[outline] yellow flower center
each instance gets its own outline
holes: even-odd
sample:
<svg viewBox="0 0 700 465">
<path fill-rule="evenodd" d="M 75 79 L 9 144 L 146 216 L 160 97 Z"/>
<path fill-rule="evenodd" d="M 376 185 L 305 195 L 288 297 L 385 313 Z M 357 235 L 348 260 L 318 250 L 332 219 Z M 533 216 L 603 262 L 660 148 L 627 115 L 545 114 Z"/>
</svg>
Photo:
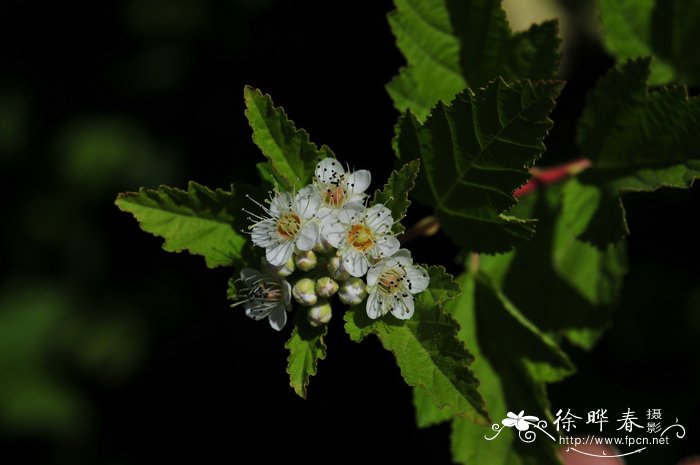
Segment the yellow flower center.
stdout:
<svg viewBox="0 0 700 465">
<path fill-rule="evenodd" d="M 286 213 L 280 217 L 278 221 L 276 230 L 279 236 L 285 239 L 289 239 L 295 237 L 298 232 L 300 228 L 301 222 L 299 216 L 293 213 Z"/>
<path fill-rule="evenodd" d="M 347 240 L 350 245 L 357 250 L 364 252 L 374 246 L 374 236 L 370 228 L 363 224 L 354 224 L 347 234 Z"/>
<path fill-rule="evenodd" d="M 378 284 L 381 291 L 385 293 L 392 294 L 397 292 L 401 288 L 401 284 L 405 277 L 405 275 L 402 271 L 394 269 L 390 269 L 382 272 L 378 280 Z"/>
<path fill-rule="evenodd" d="M 334 208 L 342 206 L 345 196 L 345 192 L 343 188 L 339 186 L 332 186 L 327 188 L 324 194 L 323 199 L 326 204 Z"/>
</svg>

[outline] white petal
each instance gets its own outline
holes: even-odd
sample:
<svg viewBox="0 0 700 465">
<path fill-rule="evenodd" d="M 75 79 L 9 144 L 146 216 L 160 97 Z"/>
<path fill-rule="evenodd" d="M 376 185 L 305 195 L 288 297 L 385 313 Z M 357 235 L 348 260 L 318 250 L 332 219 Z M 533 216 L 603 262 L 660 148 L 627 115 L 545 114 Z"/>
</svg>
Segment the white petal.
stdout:
<svg viewBox="0 0 700 465">
<path fill-rule="evenodd" d="M 320 204 L 320 198 L 313 186 L 307 186 L 298 192 L 295 198 L 295 207 L 298 214 L 304 218 L 308 219 L 313 217 L 316 213 Z"/>
<path fill-rule="evenodd" d="M 283 305 L 279 305 L 270 312 L 269 317 L 269 322 L 271 327 L 277 331 L 281 331 L 284 327 L 287 321 L 287 315 L 285 309 Z"/>
<path fill-rule="evenodd" d="M 317 164 L 315 171 L 315 175 L 318 181 L 324 184 L 337 184 L 342 178 L 345 173 L 345 171 L 340 162 L 332 158 L 326 158 Z"/>
<path fill-rule="evenodd" d="M 383 315 L 382 311 L 382 307 L 380 301 L 378 297 L 378 293 L 375 289 L 374 291 L 370 292 L 366 304 L 366 310 L 367 314 L 370 319 L 376 319 Z"/>
<path fill-rule="evenodd" d="M 338 211 L 337 216 L 342 223 L 349 224 L 355 223 L 360 221 L 363 215 L 364 210 L 364 206 L 361 204 L 351 203 L 353 204 L 346 204 Z"/>
<path fill-rule="evenodd" d="M 391 257 L 400 247 L 400 242 L 393 236 L 383 236 L 377 239 L 376 246 L 372 250 L 374 258 Z"/>
<path fill-rule="evenodd" d="M 411 252 L 407 249 L 398 249 L 392 256 L 392 258 L 399 260 L 399 263 L 404 264 L 412 264 L 411 255 Z M 410 263 L 406 263 L 406 261 L 401 259 L 407 259 L 411 260 L 411 262 Z"/>
<path fill-rule="evenodd" d="M 317 242 L 319 238 L 319 224 L 315 221 L 308 221 L 303 225 L 301 229 L 298 233 L 296 237 L 296 245 L 299 250 L 306 251 L 310 250 L 314 247 Z"/>
<path fill-rule="evenodd" d="M 371 182 L 371 173 L 367 170 L 358 170 L 349 175 L 346 179 L 347 192 L 351 195 L 361 194 L 368 188 Z"/>
<path fill-rule="evenodd" d="M 282 286 L 283 292 L 283 299 L 286 310 L 289 311 L 291 310 L 291 306 L 292 288 L 291 284 L 285 280 L 283 280 L 283 288 Z"/>
<path fill-rule="evenodd" d="M 245 268 L 241 270 L 240 275 L 242 281 L 247 287 L 252 286 L 256 282 L 263 278 L 263 274 L 259 271 L 251 268 Z"/>
<path fill-rule="evenodd" d="M 366 224 L 377 234 L 389 232 L 393 224 L 393 219 L 391 215 L 391 211 L 382 204 L 377 204 L 365 211 Z"/>
<path fill-rule="evenodd" d="M 398 298 L 396 298 L 392 307 L 391 312 L 396 318 L 403 320 L 409 319 L 413 316 L 414 312 L 414 301 L 413 296 L 409 293 L 404 294 L 406 295 L 397 294 Z"/>
<path fill-rule="evenodd" d="M 339 221 L 338 219 L 334 217 L 327 217 L 328 221 L 323 220 L 321 228 L 321 237 L 324 239 L 335 248 L 338 248 L 344 237 L 347 229 L 347 226 Z"/>
<path fill-rule="evenodd" d="M 406 278 L 406 282 L 405 286 L 411 293 L 415 294 L 424 291 L 428 287 L 429 283 L 429 277 L 426 270 L 421 267 L 416 265 L 412 265 L 405 268 L 407 274 Z"/>
<path fill-rule="evenodd" d="M 281 266 L 285 264 L 289 259 L 292 255 L 294 248 L 294 243 L 291 241 L 285 241 L 275 246 L 266 249 L 266 258 L 271 265 L 276 266 Z"/>
<path fill-rule="evenodd" d="M 270 247 L 279 242 L 278 236 L 276 232 L 276 226 L 274 220 L 264 220 L 254 225 L 251 232 L 251 241 L 257 246 L 265 248 Z"/>
<path fill-rule="evenodd" d="M 386 268 L 386 261 L 380 261 L 374 265 L 368 270 L 366 278 L 367 284 L 369 286 L 375 286 L 382 271 Z"/>
<path fill-rule="evenodd" d="M 252 319 L 257 321 L 263 319 L 269 315 L 270 311 L 262 307 L 254 307 L 249 304 L 245 304 L 245 312 L 246 316 Z"/>
<path fill-rule="evenodd" d="M 355 277 L 363 277 L 367 272 L 369 268 L 369 263 L 367 257 L 353 248 L 348 248 L 342 257 L 343 268 L 351 275 Z"/>
<path fill-rule="evenodd" d="M 328 207 L 326 206 L 320 206 L 316 213 L 316 217 L 320 219 L 324 219 L 332 214 L 337 210 Z"/>
<path fill-rule="evenodd" d="M 293 204 L 293 199 L 290 193 L 286 192 L 279 192 L 271 199 L 270 208 L 269 206 L 270 211 L 274 217 L 278 217 L 285 212 L 289 211 Z"/>
</svg>

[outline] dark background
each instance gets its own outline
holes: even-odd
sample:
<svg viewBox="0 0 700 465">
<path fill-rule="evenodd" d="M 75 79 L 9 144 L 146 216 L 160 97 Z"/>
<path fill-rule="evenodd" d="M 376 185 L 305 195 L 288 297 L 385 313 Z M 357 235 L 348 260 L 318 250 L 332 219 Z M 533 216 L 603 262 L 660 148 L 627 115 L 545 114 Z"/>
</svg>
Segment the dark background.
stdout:
<svg viewBox="0 0 700 465">
<path fill-rule="evenodd" d="M 177 460 L 242 462 L 284 459 L 286 463 L 449 462 L 448 428 L 415 429 L 410 395 L 392 359 L 373 338 L 359 345 L 347 341 L 338 315 L 331 321 L 328 358 L 321 363 L 306 402 L 293 394 L 285 374 L 287 330 L 280 334 L 228 307 L 224 292 L 231 270 L 207 270 L 201 257 L 162 252 L 161 241 L 140 231 L 135 221 L 112 205 L 117 192 L 166 184 L 184 186 L 189 178 L 213 187 L 225 187 L 232 181 L 250 181 L 260 157 L 243 114 L 242 88 L 246 83 L 267 92 L 315 142 L 329 144 L 340 158 L 355 166 L 371 168 L 376 181 L 385 178 L 392 166 L 391 139 L 397 114 L 383 88 L 402 63 L 385 19 L 391 1 L 322 2 L 269 0 L 138 0 L 90 2 L 17 1 L 0 4 L 0 453 L 0 463 L 147 464 Z M 698 415 L 700 307 L 699 247 L 693 221 L 700 209 L 700 188 L 667 191 L 626 197 L 631 230 L 629 274 L 615 325 L 591 355 L 568 346 L 580 373 L 551 389 L 554 408 L 664 409 L 668 423 L 675 416 L 689 429 L 684 440 L 628 463 L 671 463 L 697 450 L 698 436 L 692 425 Z M 557 107 L 544 165 L 581 156 L 571 141 L 587 90 L 612 63 L 590 35 L 572 26 L 564 75 L 569 81 Z M 416 240 L 412 247 L 418 261 L 453 264 L 456 251 L 437 238 Z M 406 222 L 416 221 L 423 212 L 415 207 Z"/>
</svg>

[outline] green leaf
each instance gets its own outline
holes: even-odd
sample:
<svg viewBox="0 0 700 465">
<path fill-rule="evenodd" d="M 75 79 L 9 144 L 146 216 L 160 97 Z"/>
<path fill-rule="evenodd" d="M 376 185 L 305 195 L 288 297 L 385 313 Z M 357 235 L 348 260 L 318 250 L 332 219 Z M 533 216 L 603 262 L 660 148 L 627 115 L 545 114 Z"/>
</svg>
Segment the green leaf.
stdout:
<svg viewBox="0 0 700 465">
<path fill-rule="evenodd" d="M 327 157 L 336 158 L 331 150 L 325 145 L 319 148 L 309 140 L 308 134 L 303 130 L 297 129 L 292 121 L 288 119 L 283 109 L 274 106 L 271 97 L 256 89 L 246 86 L 244 90 L 244 95 L 247 108 L 245 113 L 253 132 L 253 140 L 270 162 L 272 173 L 283 189 L 291 191 L 295 186 L 298 188 L 310 182 L 316 165 L 319 160 Z"/>
<path fill-rule="evenodd" d="M 504 215 L 516 202 L 513 191 L 526 182 L 530 176 L 528 169 L 545 149 L 543 139 L 553 124 L 548 115 L 554 106 L 554 99 L 562 88 L 562 82 L 544 81 L 534 83 L 524 81 L 508 84 L 501 79 L 497 79 L 475 93 L 468 89 L 458 95 L 450 104 L 439 102 L 423 125 L 409 111 L 400 121 L 394 147 L 403 161 L 421 157 L 423 167 L 413 194 L 420 202 L 433 207 L 446 233 L 459 245 L 471 251 L 490 253 L 503 252 L 528 240 L 534 232 L 533 222 Z"/>
<path fill-rule="evenodd" d="M 428 267 L 431 287 L 417 296 L 415 313 L 412 319 L 405 321 L 398 320 L 389 315 L 377 320 L 371 320 L 367 317 L 363 306 L 354 307 L 345 313 L 346 330 L 353 340 L 358 341 L 369 334 L 375 334 L 386 349 L 392 352 L 407 384 L 421 387 L 438 407 L 448 409 L 453 415 L 467 417 L 474 421 L 487 416 L 482 398 L 477 390 L 478 382 L 469 367 L 474 358 L 456 338 L 460 327 L 451 316 L 443 311 L 442 306 L 459 293 L 459 287 L 442 267 Z"/>
<path fill-rule="evenodd" d="M 287 371 L 290 377 L 290 385 L 300 397 L 306 398 L 309 378 L 317 373 L 317 362 L 326 358 L 326 346 L 323 339 L 327 332 L 328 326 L 312 327 L 308 321 L 304 311 L 298 311 L 294 320 L 294 327 L 290 339 L 286 342 L 285 347 L 289 352 Z"/>
<path fill-rule="evenodd" d="M 600 248 L 619 241 L 629 233 L 621 200 L 622 193 L 633 191 L 652 191 L 662 187 L 688 188 L 700 174 L 700 156 L 697 151 L 700 141 L 700 132 L 696 129 L 700 116 L 700 100 L 688 97 L 685 87 L 675 86 L 653 91 L 647 90 L 645 81 L 649 74 L 649 59 L 628 62 L 607 74 L 591 92 L 578 128 L 578 143 L 583 153 L 593 161 L 592 167 L 580 175 L 576 181 L 567 183 L 565 191 L 564 215 L 580 237 Z"/>
<path fill-rule="evenodd" d="M 493 419 L 498 421 L 510 411 L 517 412 L 523 410 L 527 414 L 551 421 L 545 385 L 562 379 L 574 370 L 568 358 L 551 339 L 542 333 L 513 306 L 485 275 L 469 273 L 457 278 L 464 294 L 448 304 L 447 309 L 461 325 L 460 338 L 465 341 L 476 358 L 472 368 L 481 382 L 485 402 Z M 531 444 L 525 444 L 515 437 L 511 428 L 505 429 L 494 441 L 486 441 L 484 436 L 491 436 L 495 434 L 491 427 L 479 425 L 456 417 L 452 423 L 451 445 L 454 460 L 463 464 L 485 463 L 502 465 L 515 463 L 536 465 L 559 464 L 554 451 L 556 444 L 543 436 Z"/>
<path fill-rule="evenodd" d="M 155 189 L 141 189 L 137 192 L 120 193 L 115 203 L 121 210 L 132 214 L 138 221 L 141 229 L 154 235 L 164 238 L 163 249 L 172 252 L 187 251 L 205 258 L 208 267 L 228 265 L 241 258 L 244 245 L 246 241 L 234 228 L 234 214 L 240 213 L 240 206 L 233 193 L 218 189 L 214 191 L 191 181 L 186 191 L 166 186 Z"/>
<path fill-rule="evenodd" d="M 530 194 L 516 207 L 519 215 L 539 218 L 537 233 L 528 245 L 506 255 L 479 257 L 479 270 L 490 276 L 496 286 L 504 292 L 523 314 L 539 328 L 554 337 L 566 336 L 570 341 L 586 349 L 590 349 L 610 324 L 612 315 L 618 301 L 623 279 L 626 272 L 626 251 L 625 243 L 610 245 L 602 251 L 577 239 L 575 233 L 561 215 L 562 187 L 554 185 Z"/>
<path fill-rule="evenodd" d="M 388 17 L 391 28 L 397 40 L 397 45 L 406 58 L 407 64 L 386 87 L 397 109 L 402 112 L 409 109 L 423 122 L 433 106 L 440 100 L 449 101 L 459 92 L 468 87 L 475 89 L 484 85 L 493 78 L 500 76 L 509 81 L 524 79 L 549 79 L 554 77 L 559 62 L 557 28 L 556 21 L 549 21 L 539 25 L 534 25 L 527 31 L 513 34 L 508 24 L 500 0 L 395 0 L 396 10 L 390 13 Z"/>
<path fill-rule="evenodd" d="M 696 26 L 700 20 L 700 3 L 691 1 L 645 0 L 598 0 L 602 25 L 603 39 L 606 48 L 619 62 L 642 56 L 655 55 L 651 67 L 650 85 L 666 84 L 676 80 L 690 84 L 700 84 L 700 58 L 697 53 L 695 44 L 700 43 L 700 29 Z"/>
<path fill-rule="evenodd" d="M 441 408 L 436 407 L 430 397 L 424 389 L 420 387 L 415 387 L 413 390 L 413 399 L 416 415 L 416 423 L 419 428 L 424 428 L 442 423 L 450 420 L 454 417 L 449 409 Z"/>
<path fill-rule="evenodd" d="M 396 222 L 393 227 L 393 232 L 399 234 L 403 232 L 404 228 L 400 222 L 403 218 L 411 203 L 408 198 L 409 192 L 413 189 L 420 167 L 420 160 L 414 160 L 401 167 L 398 171 L 394 170 L 382 190 L 375 191 L 373 200 L 373 204 L 381 203 L 391 210 L 393 218 Z"/>
</svg>

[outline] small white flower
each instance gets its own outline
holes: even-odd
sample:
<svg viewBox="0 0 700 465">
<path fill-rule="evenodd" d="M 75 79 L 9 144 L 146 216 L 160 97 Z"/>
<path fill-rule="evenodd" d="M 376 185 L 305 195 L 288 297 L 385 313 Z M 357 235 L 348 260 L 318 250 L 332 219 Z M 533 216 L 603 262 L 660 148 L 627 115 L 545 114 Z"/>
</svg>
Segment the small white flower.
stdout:
<svg viewBox="0 0 700 465">
<path fill-rule="evenodd" d="M 332 221 L 340 209 L 347 205 L 354 204 L 362 205 L 366 196 L 364 192 L 369 186 L 371 181 L 371 173 L 367 170 L 360 170 L 347 173 L 338 160 L 327 158 L 318 163 L 315 170 L 314 186 L 320 197 L 320 206 L 317 212 L 317 216 L 321 221 L 321 226 L 328 222 Z"/>
<path fill-rule="evenodd" d="M 371 265 L 370 258 L 374 261 L 393 255 L 401 245 L 391 231 L 394 222 L 390 210 L 381 204 L 377 204 L 367 209 L 357 204 L 350 204 L 341 209 L 336 218 L 331 222 L 325 223 L 323 227 L 323 234 L 330 244 L 337 248 L 344 269 L 351 275 L 357 277 L 363 277 Z"/>
<path fill-rule="evenodd" d="M 402 249 L 392 256 L 380 261 L 371 267 L 367 274 L 367 283 L 369 294 L 366 305 L 367 315 L 372 319 L 376 319 L 390 312 L 397 318 L 403 320 L 410 319 L 414 312 L 414 300 L 413 295 L 422 292 L 428 287 L 429 277 L 425 269 L 413 264 L 410 254 L 407 250 Z"/>
<path fill-rule="evenodd" d="M 240 274 L 240 281 L 244 284 L 240 292 L 241 300 L 231 306 L 243 305 L 247 317 L 258 320 L 268 317 L 271 328 L 279 331 L 285 326 L 287 319 L 287 312 L 291 310 L 291 285 L 275 273 L 267 264 L 263 262 L 263 272 L 250 268 L 243 269 Z"/>
<path fill-rule="evenodd" d="M 295 250 L 307 251 L 312 249 L 319 239 L 319 226 L 314 217 L 318 209 L 320 200 L 312 186 L 306 186 L 293 197 L 289 192 L 277 192 L 270 201 L 269 207 L 265 207 L 260 204 L 264 211 L 265 216 L 256 216 L 257 222 L 251 226 L 252 232 L 252 241 L 255 245 L 266 249 L 266 258 L 271 265 L 280 266 L 287 263 Z"/>
</svg>

